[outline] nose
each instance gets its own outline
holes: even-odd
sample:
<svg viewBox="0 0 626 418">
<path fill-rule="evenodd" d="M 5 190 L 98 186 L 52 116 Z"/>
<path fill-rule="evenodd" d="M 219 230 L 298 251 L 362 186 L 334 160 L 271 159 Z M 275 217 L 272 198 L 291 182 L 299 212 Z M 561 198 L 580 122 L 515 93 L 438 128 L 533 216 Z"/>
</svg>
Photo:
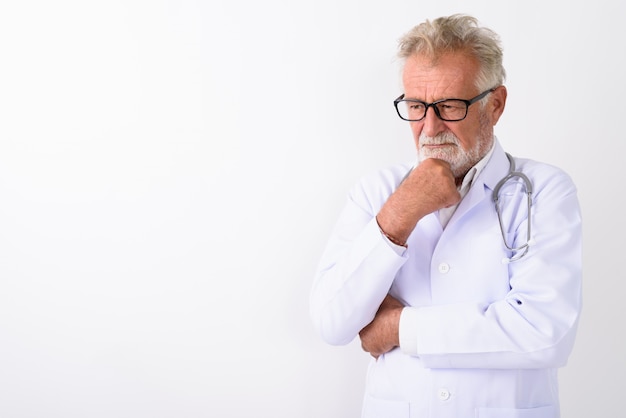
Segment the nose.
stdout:
<svg viewBox="0 0 626 418">
<path fill-rule="evenodd" d="M 434 108 L 430 107 L 427 110 L 425 118 L 423 120 L 423 125 L 422 129 L 423 133 L 430 137 L 433 137 L 445 130 L 445 123 L 437 115 Z"/>
</svg>

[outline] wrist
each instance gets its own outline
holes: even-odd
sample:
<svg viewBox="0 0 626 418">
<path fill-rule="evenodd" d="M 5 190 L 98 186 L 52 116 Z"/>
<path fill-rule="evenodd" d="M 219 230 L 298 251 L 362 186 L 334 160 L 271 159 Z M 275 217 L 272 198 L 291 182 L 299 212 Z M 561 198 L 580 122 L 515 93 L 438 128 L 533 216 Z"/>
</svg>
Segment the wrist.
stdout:
<svg viewBox="0 0 626 418">
<path fill-rule="evenodd" d="M 390 242 L 396 245 L 406 248 L 408 248 L 407 241 L 406 243 L 406 238 L 402 239 L 391 234 L 385 231 L 381 226 L 377 215 L 376 220 L 377 224 L 380 231 L 382 235 L 386 237 Z"/>
</svg>

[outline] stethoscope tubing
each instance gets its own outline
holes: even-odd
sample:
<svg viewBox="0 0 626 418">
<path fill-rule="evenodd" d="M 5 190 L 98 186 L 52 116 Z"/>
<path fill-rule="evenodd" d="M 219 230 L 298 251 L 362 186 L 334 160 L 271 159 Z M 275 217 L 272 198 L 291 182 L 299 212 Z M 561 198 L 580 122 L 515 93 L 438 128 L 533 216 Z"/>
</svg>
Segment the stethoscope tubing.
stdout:
<svg viewBox="0 0 626 418">
<path fill-rule="evenodd" d="M 531 236 L 531 217 L 532 195 L 533 190 L 532 183 L 528 177 L 523 173 L 516 170 L 514 159 L 509 153 L 505 153 L 510 163 L 509 173 L 498 182 L 494 188 L 492 196 L 497 214 L 503 241 L 507 249 L 513 253 L 513 255 L 507 259 L 502 260 L 506 262 L 513 262 L 522 258 L 529 251 Z M 524 182 L 527 198 L 527 211 L 528 215 L 527 222 L 526 243 L 518 247 L 513 247 L 508 244 L 504 230 L 504 226 L 499 202 L 499 193 L 502 188 L 509 180 L 519 178 Z"/>
</svg>

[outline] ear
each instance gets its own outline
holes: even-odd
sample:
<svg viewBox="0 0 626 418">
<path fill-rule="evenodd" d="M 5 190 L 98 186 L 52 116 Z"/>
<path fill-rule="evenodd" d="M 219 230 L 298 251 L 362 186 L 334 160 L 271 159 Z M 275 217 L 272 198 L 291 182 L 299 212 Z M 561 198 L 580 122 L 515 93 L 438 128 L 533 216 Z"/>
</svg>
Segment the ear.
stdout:
<svg viewBox="0 0 626 418">
<path fill-rule="evenodd" d="M 491 94 L 491 98 L 489 104 L 489 110 L 492 121 L 492 125 L 495 126 L 498 121 L 504 110 L 507 97 L 507 91 L 506 87 L 502 85 L 496 88 Z"/>
</svg>

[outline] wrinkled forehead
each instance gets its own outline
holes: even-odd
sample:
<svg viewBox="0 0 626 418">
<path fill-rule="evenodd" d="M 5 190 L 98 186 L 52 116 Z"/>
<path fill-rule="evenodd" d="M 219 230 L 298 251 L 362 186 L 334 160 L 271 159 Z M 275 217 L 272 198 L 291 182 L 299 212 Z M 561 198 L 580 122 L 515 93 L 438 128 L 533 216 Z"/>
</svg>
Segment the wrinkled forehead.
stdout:
<svg viewBox="0 0 626 418">
<path fill-rule="evenodd" d="M 406 58 L 402 74 L 402 81 L 406 96 L 426 100 L 435 100 L 448 97 L 463 97 L 474 92 L 479 67 L 476 59 L 465 53 L 442 54 L 435 58 L 428 55 L 413 55 Z"/>
</svg>

